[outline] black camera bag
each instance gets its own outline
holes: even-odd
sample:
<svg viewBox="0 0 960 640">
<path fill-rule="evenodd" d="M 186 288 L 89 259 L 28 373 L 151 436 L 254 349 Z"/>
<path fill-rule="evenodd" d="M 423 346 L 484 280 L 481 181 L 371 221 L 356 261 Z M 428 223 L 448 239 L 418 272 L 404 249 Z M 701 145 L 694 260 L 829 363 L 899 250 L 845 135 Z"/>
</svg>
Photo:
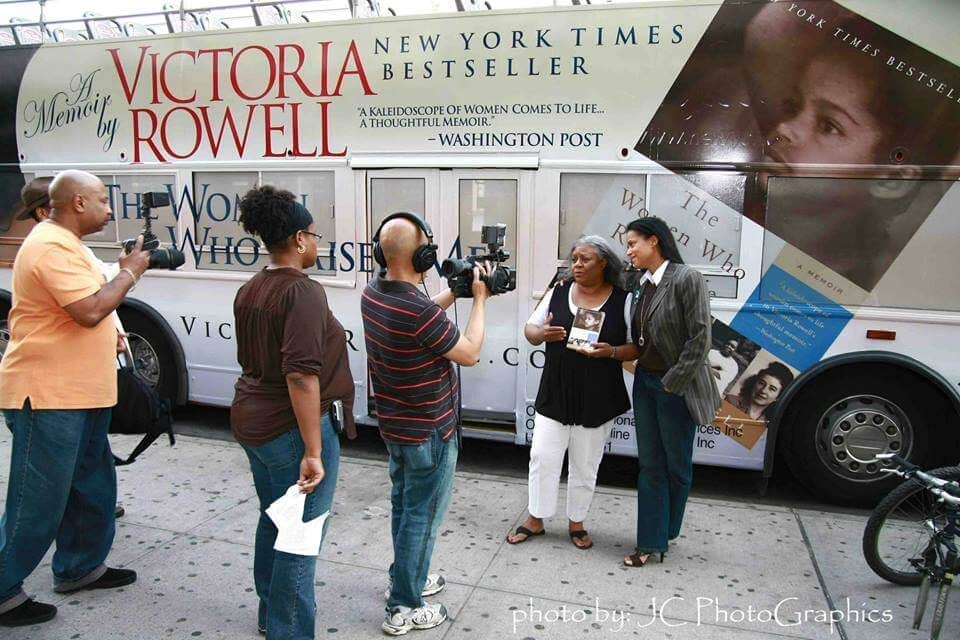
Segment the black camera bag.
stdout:
<svg viewBox="0 0 960 640">
<path fill-rule="evenodd" d="M 115 465 L 120 466 L 130 464 L 157 439 L 167 433 L 171 446 L 175 443 L 173 430 L 172 409 L 170 402 L 160 397 L 157 391 L 136 374 L 133 368 L 125 366 L 117 370 L 118 402 L 113 409 L 109 432 L 117 434 L 145 434 L 125 461 L 114 455 Z"/>
</svg>

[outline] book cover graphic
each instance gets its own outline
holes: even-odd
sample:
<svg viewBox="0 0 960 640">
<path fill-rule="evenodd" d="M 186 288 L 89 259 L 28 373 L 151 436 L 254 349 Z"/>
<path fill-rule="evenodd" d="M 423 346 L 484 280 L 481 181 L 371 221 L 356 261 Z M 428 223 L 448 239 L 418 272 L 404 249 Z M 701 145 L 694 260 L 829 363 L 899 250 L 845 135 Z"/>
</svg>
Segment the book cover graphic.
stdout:
<svg viewBox="0 0 960 640">
<path fill-rule="evenodd" d="M 587 347 L 599 341 L 600 332 L 604 321 L 605 313 L 601 311 L 596 311 L 582 308 L 578 308 L 567 341 L 567 348 L 576 349 L 583 347 Z"/>
</svg>

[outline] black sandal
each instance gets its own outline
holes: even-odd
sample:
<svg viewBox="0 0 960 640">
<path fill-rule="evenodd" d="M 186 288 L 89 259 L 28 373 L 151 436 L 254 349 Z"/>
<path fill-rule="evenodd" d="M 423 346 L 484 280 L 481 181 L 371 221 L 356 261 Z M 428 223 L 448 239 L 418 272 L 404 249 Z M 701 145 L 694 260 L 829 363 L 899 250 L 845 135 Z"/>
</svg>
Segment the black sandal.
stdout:
<svg viewBox="0 0 960 640">
<path fill-rule="evenodd" d="M 584 538 L 590 534 L 585 530 L 569 530 L 568 533 L 574 546 L 582 550 L 586 550 L 592 548 L 593 544 L 592 539 L 587 545 L 583 546 L 577 544 L 575 540 L 580 540 Z"/>
<path fill-rule="evenodd" d="M 511 541 L 509 535 L 506 539 L 507 543 L 513 545 L 525 543 L 529 538 L 544 535 L 545 533 L 545 528 L 535 532 L 521 525 L 515 530 L 514 535 L 524 535 L 524 538 L 516 541 Z"/>
<path fill-rule="evenodd" d="M 646 565 L 655 554 L 657 552 L 643 552 L 637 551 L 632 554 L 624 558 L 623 562 L 624 566 L 631 567 L 642 567 Z M 665 552 L 659 552 L 659 559 L 660 563 L 663 563 Z"/>
</svg>

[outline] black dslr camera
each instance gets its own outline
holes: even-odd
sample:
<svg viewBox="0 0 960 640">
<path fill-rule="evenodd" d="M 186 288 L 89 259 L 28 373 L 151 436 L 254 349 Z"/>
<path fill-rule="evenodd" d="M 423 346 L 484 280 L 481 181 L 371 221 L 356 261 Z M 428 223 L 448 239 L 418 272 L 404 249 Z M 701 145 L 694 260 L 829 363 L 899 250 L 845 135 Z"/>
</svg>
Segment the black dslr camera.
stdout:
<svg viewBox="0 0 960 640">
<path fill-rule="evenodd" d="M 503 250 L 507 225 L 502 224 L 484 225 L 481 231 L 481 241 L 488 247 L 488 254 L 469 256 L 465 258 L 444 260 L 440 268 L 442 275 L 447 278 L 448 285 L 456 298 L 472 298 L 473 268 L 477 263 L 487 261 L 495 264 L 491 273 L 483 278 L 492 296 L 516 290 L 516 271 L 501 264 L 510 258 L 509 253 Z"/>
<path fill-rule="evenodd" d="M 173 247 L 161 249 L 159 240 L 152 230 L 150 213 L 153 208 L 170 206 L 169 194 L 161 192 L 141 193 L 141 215 L 145 221 L 142 233 L 144 239 L 142 249 L 150 252 L 148 269 L 159 268 L 173 270 L 178 268 L 185 263 L 185 256 L 183 252 Z M 136 239 L 128 239 L 123 242 L 124 249 L 127 253 L 131 252 L 136 243 Z"/>
</svg>

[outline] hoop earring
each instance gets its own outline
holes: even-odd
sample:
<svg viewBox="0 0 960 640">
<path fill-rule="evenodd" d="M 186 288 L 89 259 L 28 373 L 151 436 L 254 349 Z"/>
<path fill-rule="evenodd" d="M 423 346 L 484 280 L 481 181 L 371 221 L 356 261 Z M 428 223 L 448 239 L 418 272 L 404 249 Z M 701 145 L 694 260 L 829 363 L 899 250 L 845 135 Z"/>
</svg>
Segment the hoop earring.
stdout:
<svg viewBox="0 0 960 640">
<path fill-rule="evenodd" d="M 297 250 L 299 254 L 304 254 L 306 250 L 304 246 L 299 244 Z"/>
</svg>

